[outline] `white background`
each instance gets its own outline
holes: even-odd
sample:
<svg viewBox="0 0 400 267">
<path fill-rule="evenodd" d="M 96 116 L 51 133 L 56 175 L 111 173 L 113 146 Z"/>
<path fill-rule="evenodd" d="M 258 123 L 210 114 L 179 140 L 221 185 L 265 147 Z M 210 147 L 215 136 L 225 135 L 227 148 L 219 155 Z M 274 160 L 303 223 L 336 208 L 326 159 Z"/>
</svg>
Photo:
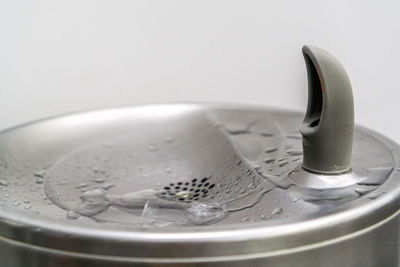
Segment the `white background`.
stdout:
<svg viewBox="0 0 400 267">
<path fill-rule="evenodd" d="M 145 103 L 199 101 L 249 103 L 305 111 L 307 89 L 305 68 L 301 52 L 302 44 L 310 44 L 324 48 L 336 56 L 346 68 L 353 85 L 357 123 L 379 131 L 400 143 L 400 125 L 398 117 L 400 110 L 400 1 L 224 1 L 212 0 L 192 1 L 188 0 L 136 1 L 8 1 L 0 0 L 0 129 L 47 116 L 88 109 Z"/>
</svg>

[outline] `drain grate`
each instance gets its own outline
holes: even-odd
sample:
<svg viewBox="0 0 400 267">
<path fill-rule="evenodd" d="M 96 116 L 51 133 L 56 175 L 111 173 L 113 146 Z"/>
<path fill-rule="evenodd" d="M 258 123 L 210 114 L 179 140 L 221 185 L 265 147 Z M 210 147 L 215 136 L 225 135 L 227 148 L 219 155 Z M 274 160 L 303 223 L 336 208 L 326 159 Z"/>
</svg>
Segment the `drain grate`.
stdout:
<svg viewBox="0 0 400 267">
<path fill-rule="evenodd" d="M 192 179 L 190 182 L 186 181 L 181 182 L 171 183 L 163 188 L 159 193 L 158 197 L 162 199 L 173 201 L 179 201 L 189 203 L 193 201 L 197 201 L 201 199 L 207 198 L 212 190 L 215 186 L 215 184 L 210 182 L 208 178 L 205 177 L 201 179 L 197 178 Z"/>
</svg>

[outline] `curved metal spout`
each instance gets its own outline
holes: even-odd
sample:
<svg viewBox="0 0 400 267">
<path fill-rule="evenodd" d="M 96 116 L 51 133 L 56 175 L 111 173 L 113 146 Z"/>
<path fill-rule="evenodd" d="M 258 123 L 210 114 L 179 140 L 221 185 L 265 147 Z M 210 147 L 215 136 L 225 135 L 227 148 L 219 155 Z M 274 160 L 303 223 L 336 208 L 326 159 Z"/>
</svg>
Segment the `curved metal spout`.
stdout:
<svg viewBox="0 0 400 267">
<path fill-rule="evenodd" d="M 307 69 L 308 83 L 308 105 L 304 120 L 301 126 L 300 131 L 303 137 L 303 167 L 307 170 L 318 173 L 325 174 L 336 174 L 348 171 L 350 168 L 352 149 L 354 125 L 354 108 L 352 90 L 348 76 L 339 61 L 326 51 L 322 49 L 310 46 L 304 46 L 302 50 Z"/>
</svg>

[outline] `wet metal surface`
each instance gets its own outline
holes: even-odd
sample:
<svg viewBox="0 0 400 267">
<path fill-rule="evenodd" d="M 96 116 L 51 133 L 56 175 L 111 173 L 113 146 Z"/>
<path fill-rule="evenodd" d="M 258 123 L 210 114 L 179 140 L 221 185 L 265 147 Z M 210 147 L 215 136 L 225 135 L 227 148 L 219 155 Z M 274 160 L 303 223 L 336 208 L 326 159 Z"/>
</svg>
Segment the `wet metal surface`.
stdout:
<svg viewBox="0 0 400 267">
<path fill-rule="evenodd" d="M 139 234 L 134 239 L 145 233 L 184 233 L 197 243 L 197 233 L 213 232 L 215 237 L 228 230 L 228 236 L 240 235 L 240 231 L 262 229 L 268 233 L 269 227 L 282 227 L 288 233 L 300 224 L 322 218 L 343 223 L 340 229 L 320 233 L 310 239 L 315 241 L 336 236 L 371 224 L 397 210 L 396 204 L 386 204 L 386 198 L 398 198 L 399 148 L 385 138 L 356 126 L 351 172 L 338 177 L 311 174 L 301 169 L 302 157 L 301 137 L 298 130 L 303 118 L 302 114 L 273 110 L 248 108 L 241 106 L 186 105 L 156 105 L 91 112 L 46 120 L 4 132 L 0 136 L 0 211 L 2 236 L 25 241 L 39 234 L 32 234 L 37 227 L 48 237 L 35 241 L 44 244 L 54 236 L 54 230 L 73 232 L 78 236 L 98 245 L 99 253 L 114 253 L 101 245 L 108 238 L 101 236 L 102 241 L 91 241 L 90 231 L 116 238 L 123 231 Z M 285 241 L 277 241 L 275 245 L 262 245 L 260 249 L 278 249 Z M 362 216 L 355 227 L 352 216 Z M 180 240 L 178 234 L 170 240 Z M 80 246 L 74 245 L 76 250 L 81 251 Z"/>
</svg>

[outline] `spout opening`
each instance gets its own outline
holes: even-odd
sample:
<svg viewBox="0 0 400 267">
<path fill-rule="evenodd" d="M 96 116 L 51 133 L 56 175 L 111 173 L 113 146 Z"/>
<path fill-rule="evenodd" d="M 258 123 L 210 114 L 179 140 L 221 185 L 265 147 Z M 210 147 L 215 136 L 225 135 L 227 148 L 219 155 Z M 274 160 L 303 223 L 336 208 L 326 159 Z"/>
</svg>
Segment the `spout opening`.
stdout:
<svg viewBox="0 0 400 267">
<path fill-rule="evenodd" d="M 323 108 L 323 85 L 316 67 L 309 56 L 305 53 L 304 56 L 307 68 L 308 84 L 309 88 L 308 99 L 308 104 L 306 114 L 304 119 L 304 123 L 309 127 L 313 128 L 317 128 L 320 124 L 321 116 Z"/>
</svg>

